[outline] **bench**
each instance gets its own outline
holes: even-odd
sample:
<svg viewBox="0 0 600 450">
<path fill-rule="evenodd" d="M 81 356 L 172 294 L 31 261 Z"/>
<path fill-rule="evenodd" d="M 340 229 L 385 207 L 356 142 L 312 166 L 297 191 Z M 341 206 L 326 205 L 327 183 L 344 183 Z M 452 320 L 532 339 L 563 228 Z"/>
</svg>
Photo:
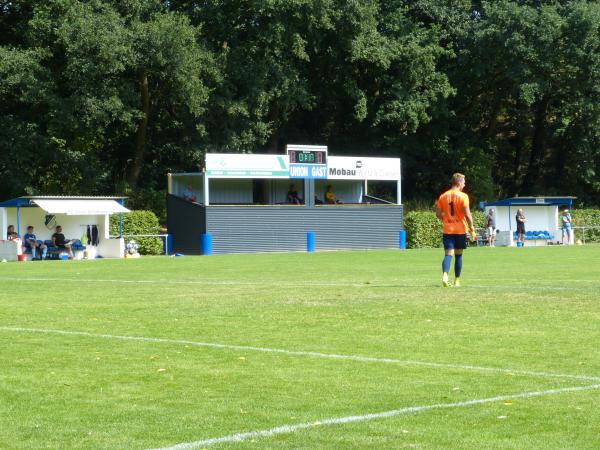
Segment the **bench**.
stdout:
<svg viewBox="0 0 600 450">
<path fill-rule="evenodd" d="M 60 259 L 60 254 L 65 252 L 64 248 L 62 249 L 56 246 L 53 246 L 51 240 L 44 241 L 48 248 L 47 254 L 49 259 Z M 82 259 L 83 251 L 87 248 L 81 242 L 80 240 L 75 240 L 71 247 L 75 259 Z M 81 256 L 82 257 L 78 257 L 80 252 Z"/>
<path fill-rule="evenodd" d="M 547 242 L 554 239 L 554 235 L 547 231 L 526 231 L 524 237 L 526 241 L 533 241 L 533 245 L 537 245 L 539 241 L 543 242 L 543 245 L 546 245 Z M 518 233 L 514 231 L 513 235 L 513 239 L 516 241 L 518 238 Z"/>
<path fill-rule="evenodd" d="M 52 245 L 52 240 L 47 240 L 43 241 L 41 240 L 37 240 L 38 244 L 45 244 L 47 247 L 47 259 L 59 259 L 61 254 L 66 250 Z M 75 240 L 71 247 L 74 255 L 75 259 L 81 259 L 83 252 L 86 248 L 81 242 L 80 240 Z M 23 254 L 31 254 L 31 249 L 29 246 L 23 245 Z M 38 256 L 41 256 L 41 251 L 42 250 L 38 249 Z"/>
</svg>

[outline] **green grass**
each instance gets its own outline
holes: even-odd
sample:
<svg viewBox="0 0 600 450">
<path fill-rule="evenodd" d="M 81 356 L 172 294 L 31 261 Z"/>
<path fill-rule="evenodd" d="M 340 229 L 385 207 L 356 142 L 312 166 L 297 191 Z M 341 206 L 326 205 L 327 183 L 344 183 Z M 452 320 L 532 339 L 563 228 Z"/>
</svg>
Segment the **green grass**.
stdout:
<svg viewBox="0 0 600 450">
<path fill-rule="evenodd" d="M 528 372 L 600 377 L 599 246 L 469 249 L 464 258 L 463 288 L 443 289 L 440 282 L 441 250 L 275 254 L 0 264 L 0 448 L 47 449 L 89 448 L 140 449 L 161 447 L 277 427 L 419 406 L 457 403 L 500 396 L 600 384 L 600 380 L 535 375 Z M 210 446 L 225 449 L 403 448 L 432 449 L 600 449 L 600 389 L 436 409 L 349 424 L 319 425 L 290 433 Z M 448 367 L 336 359 L 313 356 L 193 345 L 191 341 L 444 364 Z M 109 336 L 131 336 L 191 342 L 162 342 L 117 339 Z M 107 336 L 50 333 L 40 330 L 75 331 Z M 492 372 L 466 366 L 510 369 Z"/>
</svg>

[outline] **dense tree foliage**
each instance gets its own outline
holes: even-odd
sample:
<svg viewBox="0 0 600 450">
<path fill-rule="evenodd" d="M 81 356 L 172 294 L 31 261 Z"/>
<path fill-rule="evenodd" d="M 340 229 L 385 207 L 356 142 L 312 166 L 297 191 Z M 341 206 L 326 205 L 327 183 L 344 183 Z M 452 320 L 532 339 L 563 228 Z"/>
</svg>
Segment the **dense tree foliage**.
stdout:
<svg viewBox="0 0 600 450">
<path fill-rule="evenodd" d="M 576 195 L 586 204 L 600 204 L 600 4 L 596 1 L 343 0 L 0 0 L 0 197 L 28 194 L 85 194 L 130 193 L 152 205 L 168 171 L 197 170 L 205 151 L 278 152 L 288 143 L 327 144 L 333 154 L 364 154 L 398 156 L 404 160 L 404 198 L 431 201 L 446 184 L 451 172 L 463 171 L 476 201 L 515 195 Z"/>
</svg>

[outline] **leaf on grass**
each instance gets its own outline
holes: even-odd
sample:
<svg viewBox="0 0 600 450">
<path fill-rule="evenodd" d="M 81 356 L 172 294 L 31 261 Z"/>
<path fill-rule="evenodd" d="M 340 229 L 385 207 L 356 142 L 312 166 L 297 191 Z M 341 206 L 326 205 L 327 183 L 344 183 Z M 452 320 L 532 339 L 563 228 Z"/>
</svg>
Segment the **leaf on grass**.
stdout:
<svg viewBox="0 0 600 450">
<path fill-rule="evenodd" d="M 156 371 L 160 372 L 164 372 L 168 370 L 165 368 L 160 368 Z"/>
</svg>

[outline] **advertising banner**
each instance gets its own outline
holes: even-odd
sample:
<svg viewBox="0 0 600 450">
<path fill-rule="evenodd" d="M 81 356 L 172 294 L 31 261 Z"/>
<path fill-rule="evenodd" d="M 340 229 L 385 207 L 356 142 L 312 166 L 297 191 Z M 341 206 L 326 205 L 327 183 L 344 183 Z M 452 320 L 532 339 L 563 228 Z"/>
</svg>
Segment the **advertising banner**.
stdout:
<svg viewBox="0 0 600 450">
<path fill-rule="evenodd" d="M 208 177 L 217 178 L 289 178 L 289 159 L 287 155 L 253 154 L 228 154 L 208 153 L 206 156 L 206 173 Z"/>
<path fill-rule="evenodd" d="M 339 157 L 329 155 L 328 162 L 327 179 L 334 179 L 357 180 L 377 180 L 382 181 L 389 180 L 398 181 L 401 177 L 401 167 L 399 158 L 384 158 L 362 157 Z"/>
<path fill-rule="evenodd" d="M 319 164 L 290 164 L 289 173 L 291 178 L 318 179 L 327 179 L 327 166 Z"/>
</svg>

